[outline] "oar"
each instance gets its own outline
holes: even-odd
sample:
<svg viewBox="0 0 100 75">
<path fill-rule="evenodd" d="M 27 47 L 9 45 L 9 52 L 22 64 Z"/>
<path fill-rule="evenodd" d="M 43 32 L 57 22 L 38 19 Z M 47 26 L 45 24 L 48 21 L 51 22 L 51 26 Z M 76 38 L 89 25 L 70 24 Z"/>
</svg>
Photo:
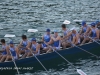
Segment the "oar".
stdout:
<svg viewBox="0 0 100 75">
<path fill-rule="evenodd" d="M 29 49 L 32 54 L 40 64 L 48 74 L 50 74 L 45 67 L 37 57 L 33 52 Z"/>
<path fill-rule="evenodd" d="M 52 48 L 54 52 L 55 52 L 62 58 L 72 66 L 75 68 L 80 75 L 88 75 L 81 70 L 82 69 L 78 69 L 71 63 L 65 58 L 55 50 Z M 70 21 L 66 20 L 62 23 L 65 24 L 70 24 Z"/>
<path fill-rule="evenodd" d="M 47 70 L 43 64 L 41 62 L 31 50 L 30 50 L 32 54 L 40 64 L 45 70 L 48 74 L 49 74 Z M 7 34 L 3 37 L 14 37 L 16 36 L 11 34 Z M 11 60 L 15 63 L 14 64 L 16 68 L 17 66 L 12 56 L 11 51 L 10 52 L 11 56 L 13 60 Z M 17 67 L 17 71 L 18 75 L 19 75 L 19 72 Z M 34 32 L 31 30 L 29 30 L 29 32 Z M 37 32 L 36 29 L 35 32 Z"/>
<path fill-rule="evenodd" d="M 17 36 L 13 34 L 5 34 L 4 38 L 5 37 L 6 37 L 9 38 L 7 37 L 12 38 Z M 34 33 L 39 31 L 36 29 L 28 29 L 27 32 L 33 32 Z"/>
<path fill-rule="evenodd" d="M 82 20 L 72 20 L 75 22 L 82 22 Z"/>
<path fill-rule="evenodd" d="M 77 19 L 72 21 L 76 22 L 82 22 L 84 20 L 79 20 L 78 21 Z M 93 22 L 95 20 L 87 20 L 87 22 Z"/>
<path fill-rule="evenodd" d="M 66 20 L 62 23 L 65 24 L 70 24 L 71 22 L 67 20 Z"/>
<path fill-rule="evenodd" d="M 38 32 L 38 30 L 36 29 L 28 29 L 27 32 Z"/>
<path fill-rule="evenodd" d="M 38 32 L 45 32 L 47 31 L 42 31 L 35 29 L 28 29 L 27 32 L 35 33 Z M 65 24 L 70 24 L 70 21 L 66 21 L 62 24 L 67 23 Z M 63 33 L 61 31 L 58 33 Z M 52 31 L 51 32 L 52 34 Z"/>
<path fill-rule="evenodd" d="M 9 51 L 11 55 L 12 59 L 12 60 L 14 64 L 17 71 L 18 75 L 20 74 L 17 66 L 14 59 L 10 50 Z"/>
<path fill-rule="evenodd" d="M 40 61 L 34 54 L 31 50 L 30 50 L 33 55 L 36 59 L 46 71 L 48 74 L 49 74 L 46 68 L 45 67 Z M 11 34 L 7 34 L 3 37 L 14 37 L 16 36 Z M 15 66 L 16 68 L 17 66 L 12 56 L 11 51 L 10 52 L 11 56 L 13 60 Z M 17 72 L 18 74 L 19 75 L 19 72 L 17 67 Z M 29 32 L 30 32 L 30 31 L 29 30 Z M 36 30 L 36 32 L 37 32 L 37 31 Z"/>
<path fill-rule="evenodd" d="M 3 37 L 9 38 L 13 38 L 17 36 L 13 34 L 12 34 L 7 34 Z M 37 30 L 33 29 L 32 30 L 28 30 L 28 32 L 36 32 L 39 30 L 35 29 Z M 19 44 L 20 42 L 16 43 L 13 44 Z M 37 42 L 40 43 L 42 42 Z M 34 31 L 34 30 L 35 30 L 36 31 Z M 1 45 L 1 44 L 0 43 L 0 45 Z"/>
<path fill-rule="evenodd" d="M 88 51 L 77 46 L 71 43 L 70 42 L 71 45 L 76 47 L 77 48 L 90 54 L 96 57 L 97 58 L 98 58 L 100 57 Z M 76 27 L 74 27 L 70 30 L 72 30 Z M 80 21 L 81 21 L 81 20 L 80 19 Z"/>
<path fill-rule="evenodd" d="M 48 74 L 50 74 L 45 67 L 41 62 L 31 50 L 30 50 L 32 54 L 37 60 L 40 64 L 45 70 Z M 30 29 L 26 32 L 37 32 L 39 30 Z M 60 75 L 59 72 L 58 74 Z"/>
<path fill-rule="evenodd" d="M 71 45 L 85 52 L 89 53 L 89 54 L 94 56 L 94 57 L 98 58 L 100 57 L 86 50 L 75 45 L 70 42 Z M 73 30 L 75 28 L 73 27 L 71 30 Z M 97 43 L 100 45 L 100 43 L 99 43 L 95 41 Z M 93 40 L 90 36 L 89 38 L 91 38 Z"/>
<path fill-rule="evenodd" d="M 13 34 L 5 34 L 4 38 L 5 37 L 10 38 L 16 37 L 20 37 L 22 36 L 17 36 Z M 38 30 L 36 29 L 28 29 L 27 32 L 34 33 L 38 32 Z M 58 32 L 61 33 L 63 32 Z"/>
<path fill-rule="evenodd" d="M 100 43 L 88 36 L 89 38 L 95 42 L 100 45 Z"/>
<path fill-rule="evenodd" d="M 10 50 L 9 51 L 12 58 L 12 60 L 16 68 L 18 75 L 20 74 L 17 66 L 14 59 Z M 15 37 L 15 35 L 6 34 L 4 37 Z"/>
<path fill-rule="evenodd" d="M 78 69 L 70 62 L 64 57 L 62 55 L 52 48 L 55 53 L 56 53 L 63 59 L 68 63 L 75 68 L 80 75 L 88 75 L 80 69 Z"/>
<path fill-rule="evenodd" d="M 50 74 L 45 67 L 41 62 L 31 50 L 30 50 L 32 54 L 37 60 L 47 73 Z M 26 32 L 38 32 L 38 30 L 30 29 Z M 59 72 L 58 74 L 60 75 Z"/>
<path fill-rule="evenodd" d="M 78 69 L 77 68 L 77 72 L 81 75 L 86 75 L 82 70 Z M 56 51 L 54 51 L 58 54 L 65 60 L 73 66 L 76 67 L 72 64 L 66 59 Z M 35 57 L 45 70 L 47 71 L 47 70 L 44 66 L 39 60 L 36 56 Z M 65 20 L 63 24 L 70 24 L 70 20 L 69 22 Z M 6 37 L 9 36 L 10 37 L 14 37 L 14 35 L 12 36 L 7 35 Z M 31 29 L 30 31 L 27 32 L 30 32 L 31 31 L 32 33 Z M 34 55 L 33 52 L 32 54 Z M 35 32 L 37 32 L 36 30 Z"/>
<path fill-rule="evenodd" d="M 12 38 L 13 37 L 17 37 L 13 34 L 7 34 L 3 37 L 8 37 Z"/>
<path fill-rule="evenodd" d="M 100 57 L 86 50 L 75 45 L 71 43 L 70 42 L 71 45 L 87 53 L 89 53 L 89 54 L 94 56 L 94 57 L 98 58 Z"/>
</svg>

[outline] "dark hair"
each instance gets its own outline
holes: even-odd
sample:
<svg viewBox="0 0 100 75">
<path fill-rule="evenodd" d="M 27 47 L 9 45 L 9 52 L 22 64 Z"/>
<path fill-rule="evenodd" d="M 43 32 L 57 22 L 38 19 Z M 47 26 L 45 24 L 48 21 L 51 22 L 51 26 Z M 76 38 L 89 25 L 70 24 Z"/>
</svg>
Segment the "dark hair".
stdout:
<svg viewBox="0 0 100 75">
<path fill-rule="evenodd" d="M 62 28 L 66 28 L 66 25 L 64 24 L 62 24 Z"/>
<path fill-rule="evenodd" d="M 27 39 L 27 36 L 26 35 L 22 35 L 22 39 Z"/>
<path fill-rule="evenodd" d="M 5 43 L 5 39 L 1 39 L 1 43 Z"/>
</svg>

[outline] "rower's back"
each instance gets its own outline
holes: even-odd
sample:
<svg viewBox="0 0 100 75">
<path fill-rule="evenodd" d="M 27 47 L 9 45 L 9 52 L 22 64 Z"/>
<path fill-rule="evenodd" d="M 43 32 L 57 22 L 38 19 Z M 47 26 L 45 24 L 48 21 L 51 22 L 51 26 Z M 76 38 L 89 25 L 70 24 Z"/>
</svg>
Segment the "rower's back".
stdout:
<svg viewBox="0 0 100 75">
<path fill-rule="evenodd" d="M 27 46 L 29 41 L 27 40 L 27 36 L 26 35 L 22 35 L 22 37 L 21 46 L 26 47 Z"/>
<path fill-rule="evenodd" d="M 1 39 L 2 47 L 2 55 L 6 55 L 7 53 L 7 49 L 6 51 L 7 45 L 5 42 L 5 39 Z"/>
<path fill-rule="evenodd" d="M 92 27 L 91 31 L 92 35 L 91 37 L 96 40 L 97 39 L 99 39 L 99 35 L 100 35 L 98 28 L 96 28 L 96 24 L 94 22 L 92 23 L 91 24 L 91 29 Z"/>
</svg>

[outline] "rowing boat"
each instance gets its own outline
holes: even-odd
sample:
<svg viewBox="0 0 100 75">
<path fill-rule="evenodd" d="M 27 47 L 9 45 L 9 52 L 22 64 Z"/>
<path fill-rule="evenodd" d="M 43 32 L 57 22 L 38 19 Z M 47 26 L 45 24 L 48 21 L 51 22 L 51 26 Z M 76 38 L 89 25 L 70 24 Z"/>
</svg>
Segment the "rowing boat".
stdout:
<svg viewBox="0 0 100 75">
<path fill-rule="evenodd" d="M 69 47 L 71 48 L 62 49 L 58 51 L 58 52 L 66 58 L 69 59 L 67 58 L 72 58 L 73 60 L 73 57 L 83 57 L 87 55 L 90 55 L 88 54 L 87 53 L 83 51 L 78 48 L 74 47 Z M 79 47 L 84 49 L 88 51 L 97 55 L 100 55 L 100 50 L 99 52 L 100 48 L 100 45 L 96 44 L 98 43 L 92 42 L 94 43 L 89 43 L 79 46 Z M 46 61 L 48 61 L 59 58 L 59 54 L 58 56 L 55 52 L 50 52 L 52 53 L 44 53 L 37 56 L 37 57 L 41 62 Z M 23 59 L 19 59 L 15 61 L 18 67 L 19 66 L 27 66 L 25 65 L 29 66 L 29 64 L 34 64 L 39 62 L 35 59 L 36 58 L 32 56 L 32 57 L 27 58 Z M 4 62 L 0 63 L 0 67 L 13 67 L 14 65 L 15 64 L 11 61 L 7 62 Z"/>
</svg>

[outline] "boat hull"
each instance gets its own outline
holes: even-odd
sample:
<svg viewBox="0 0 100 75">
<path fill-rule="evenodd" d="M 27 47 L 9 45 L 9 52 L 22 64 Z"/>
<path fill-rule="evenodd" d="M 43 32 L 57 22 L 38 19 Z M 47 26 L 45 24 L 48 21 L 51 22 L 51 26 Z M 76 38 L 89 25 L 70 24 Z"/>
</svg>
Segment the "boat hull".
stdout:
<svg viewBox="0 0 100 75">
<path fill-rule="evenodd" d="M 74 59 L 72 58 L 79 58 L 86 57 L 86 55 L 91 55 L 75 47 L 74 47 L 72 48 L 71 48 L 63 50 L 57 51 L 67 59 L 72 60 Z M 80 46 L 79 47 L 84 49 L 94 54 L 99 55 L 100 53 L 99 49 L 100 51 L 100 45 L 98 45 L 98 44 L 94 42 L 94 43 L 87 44 Z M 40 61 L 42 62 L 46 61 L 44 62 L 57 59 L 61 58 L 60 57 L 60 56 L 54 52 L 46 54 L 44 54 L 37 56 Z M 26 66 L 26 65 L 30 66 L 30 64 L 34 64 L 39 62 L 34 58 L 36 57 L 31 57 L 29 58 L 22 59 L 15 61 L 18 67 L 19 66 Z M 0 67 L 13 67 L 14 65 L 14 63 L 12 62 L 2 62 L 4 63 L 0 63 Z"/>
<path fill-rule="evenodd" d="M 39 70 L 44 70 L 43 68 L 35 58 L 36 57 L 29 57 L 31 58 L 20 59 L 15 61 L 17 65 L 17 68 L 18 66 L 20 72 L 23 73 L 29 72 L 31 73 L 35 72 Z M 52 68 L 58 70 L 60 69 L 60 66 L 57 64 L 59 64 L 63 63 L 62 62 L 67 64 L 65 65 L 68 65 L 57 53 L 53 52 L 52 53 L 44 54 L 37 56 L 37 57 L 47 69 L 51 69 Z M 81 58 L 82 60 L 82 58 L 89 59 L 87 58 L 93 56 L 75 47 L 72 48 L 71 48 L 63 50 L 59 50 L 58 52 L 65 57 L 65 58 L 71 62 L 77 62 L 77 60 Z M 17 73 L 16 68 L 15 70 L 14 63 L 12 62 L 2 62 L 4 63 L 0 63 L 0 68 L 9 67 L 13 68 L 11 69 L 1 70 L 0 73 L 4 75 L 7 75 L 8 72 L 10 75 L 13 75 Z M 79 47 L 84 49 L 90 52 L 99 56 L 100 54 L 100 50 L 99 52 L 100 48 L 100 44 L 99 46 L 98 44 L 94 42 L 94 43 L 87 44 L 80 46 Z M 62 68 L 66 67 L 62 65 L 61 68 L 64 67 Z M 93 58 L 96 60 L 97 60 L 95 57 Z"/>
</svg>

